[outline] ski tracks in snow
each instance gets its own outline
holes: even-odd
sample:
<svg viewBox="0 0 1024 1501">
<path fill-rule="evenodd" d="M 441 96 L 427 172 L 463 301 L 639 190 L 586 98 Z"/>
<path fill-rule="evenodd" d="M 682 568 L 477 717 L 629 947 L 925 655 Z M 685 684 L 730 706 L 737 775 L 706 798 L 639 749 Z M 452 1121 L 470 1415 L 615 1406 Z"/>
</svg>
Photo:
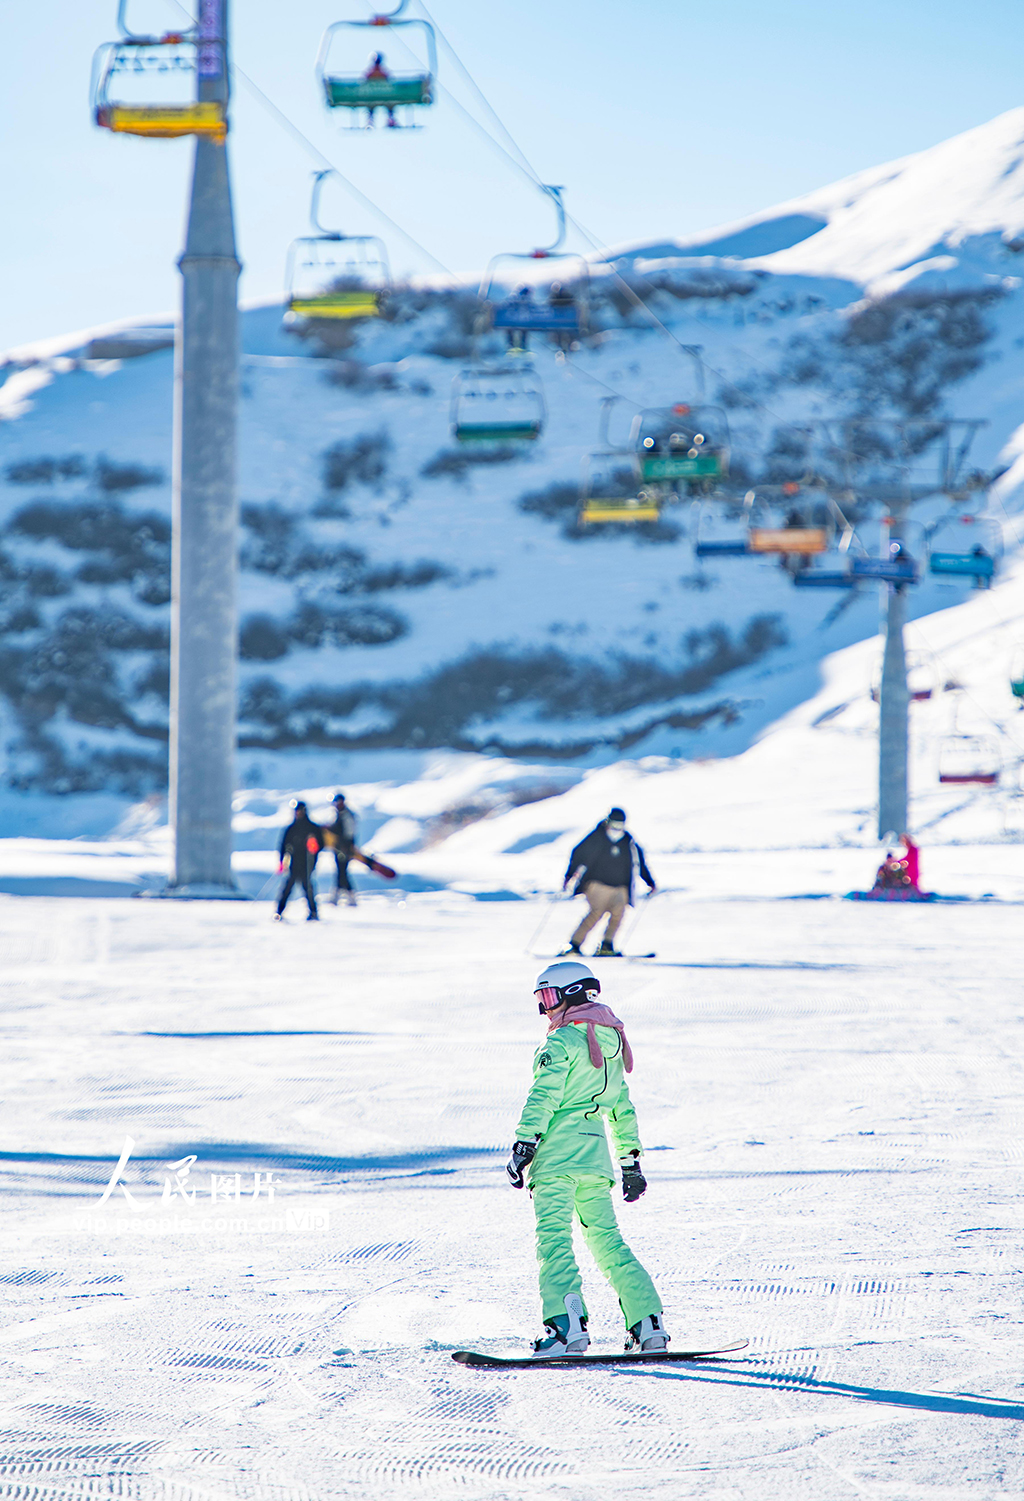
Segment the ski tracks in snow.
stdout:
<svg viewBox="0 0 1024 1501">
<path fill-rule="evenodd" d="M 866 913 L 750 903 L 739 926 L 732 903 L 675 906 L 669 896 L 649 915 L 651 944 L 686 967 L 607 971 L 608 999 L 625 1018 L 638 1060 L 632 1083 L 648 1153 L 649 1194 L 619 1212 L 627 1234 L 661 1286 L 675 1340 L 751 1337 L 741 1357 L 694 1366 L 482 1372 L 452 1366 L 451 1348 L 522 1349 L 538 1323 L 529 1201 L 505 1188 L 501 1164 L 537 1037 L 522 937 L 537 915 L 497 903 L 432 914 L 432 925 L 376 932 L 372 915 L 280 937 L 257 910 L 23 899 L 0 901 L 0 946 L 17 960 L 5 989 L 8 1206 L 0 1242 L 0 1501 L 296 1501 L 556 1497 L 720 1501 L 948 1501 L 1022 1487 L 1018 1171 L 1024 1148 L 1017 1038 L 1017 937 L 1013 912 L 966 912 Z M 250 1193 L 256 1172 L 275 1174 L 274 1209 L 294 1218 L 260 1232 L 233 1203 L 222 1228 L 196 1229 L 212 1173 Z M 119 1191 L 98 1206 L 127 1132 L 137 1144 L 125 1181 L 156 1225 L 162 1179 L 190 1153 L 197 1198 L 145 1233 Z M 622 1334 L 614 1297 L 585 1265 L 594 1343 L 612 1349 Z"/>
</svg>

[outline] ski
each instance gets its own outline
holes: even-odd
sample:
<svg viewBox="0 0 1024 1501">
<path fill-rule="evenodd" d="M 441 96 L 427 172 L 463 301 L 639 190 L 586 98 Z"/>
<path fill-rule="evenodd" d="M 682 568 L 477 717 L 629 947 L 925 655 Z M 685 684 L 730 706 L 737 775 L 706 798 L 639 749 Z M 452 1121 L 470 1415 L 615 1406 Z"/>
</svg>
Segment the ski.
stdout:
<svg viewBox="0 0 1024 1501">
<path fill-rule="evenodd" d="M 735 1353 L 746 1348 L 749 1341 L 741 1340 L 730 1344 L 714 1348 L 673 1351 L 602 1353 L 546 1357 L 501 1357 L 463 1350 L 452 1352 L 452 1360 L 464 1366 L 508 1368 L 551 1367 L 571 1365 L 674 1362 L 689 1361 Z"/>
<path fill-rule="evenodd" d="M 579 955 L 571 954 L 571 951 L 562 951 L 555 955 L 530 953 L 529 957 L 536 959 L 563 958 L 569 952 L 571 958 L 578 958 L 589 963 L 592 959 L 605 958 L 623 958 L 629 960 L 638 960 L 653 959 L 658 956 L 656 951 L 638 954 L 629 954 L 621 953 L 614 955 L 601 955 L 596 953 L 592 955 Z"/>
</svg>

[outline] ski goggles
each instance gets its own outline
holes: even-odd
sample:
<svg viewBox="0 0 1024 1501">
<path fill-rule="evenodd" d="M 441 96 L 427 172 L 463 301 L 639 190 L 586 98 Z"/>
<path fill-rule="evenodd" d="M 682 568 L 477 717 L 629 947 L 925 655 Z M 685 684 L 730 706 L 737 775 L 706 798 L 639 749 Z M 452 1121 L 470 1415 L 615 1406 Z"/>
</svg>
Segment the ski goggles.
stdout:
<svg viewBox="0 0 1024 1501">
<path fill-rule="evenodd" d="M 582 980 L 573 982 L 563 987 L 546 986 L 538 988 L 534 993 L 538 1001 L 539 1014 L 544 1014 L 558 1008 L 567 1001 L 582 1002 L 593 988 L 593 983 Z"/>
</svg>

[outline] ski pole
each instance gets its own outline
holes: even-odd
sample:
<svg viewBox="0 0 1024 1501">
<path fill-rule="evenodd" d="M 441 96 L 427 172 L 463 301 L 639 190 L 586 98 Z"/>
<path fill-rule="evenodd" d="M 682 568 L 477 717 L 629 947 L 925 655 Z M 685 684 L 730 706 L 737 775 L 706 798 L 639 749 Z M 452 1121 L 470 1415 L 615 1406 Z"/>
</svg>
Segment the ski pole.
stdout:
<svg viewBox="0 0 1024 1501">
<path fill-rule="evenodd" d="M 553 907 L 559 900 L 562 893 L 555 892 L 550 898 L 544 910 L 539 924 L 524 950 L 525 954 L 534 957 L 533 950 L 547 921 Z"/>
<path fill-rule="evenodd" d="M 632 939 L 643 916 L 647 909 L 649 904 L 654 897 L 659 894 L 659 890 L 654 890 L 646 893 L 636 913 L 634 920 L 622 941 L 624 948 Z"/>
<path fill-rule="evenodd" d="M 524 951 L 529 957 L 539 957 L 533 954 L 534 947 L 539 938 L 554 905 L 559 902 L 565 892 L 565 888 L 574 883 L 580 872 L 576 870 L 566 882 L 562 892 L 553 893 L 543 913 L 539 924 Z"/>
<path fill-rule="evenodd" d="M 278 876 L 278 872 L 274 871 L 268 878 L 261 887 L 255 898 L 257 901 L 262 899 L 265 893 Z"/>
</svg>

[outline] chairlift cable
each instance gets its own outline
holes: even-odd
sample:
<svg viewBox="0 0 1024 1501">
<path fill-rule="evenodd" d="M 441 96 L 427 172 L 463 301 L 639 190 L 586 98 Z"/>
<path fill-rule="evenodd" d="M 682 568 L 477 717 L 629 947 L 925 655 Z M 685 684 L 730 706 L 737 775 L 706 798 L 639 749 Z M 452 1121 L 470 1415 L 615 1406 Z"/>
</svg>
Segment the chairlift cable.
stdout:
<svg viewBox="0 0 1024 1501">
<path fill-rule="evenodd" d="M 438 87 L 470 123 L 512 167 L 543 192 L 548 191 L 545 183 L 487 98 L 422 0 L 417 0 L 419 8 L 511 147 L 512 152 L 505 148 L 467 108 L 443 84 Z M 689 347 L 680 340 L 606 258 L 607 246 L 563 206 L 565 218 L 602 258 L 602 262 L 627 296 L 649 321 L 683 352 L 690 353 Z M 749 403 L 775 421 L 787 427 L 795 425 L 762 401 L 752 397 Z M 732 384 L 731 379 L 722 371 L 707 363 L 700 355 L 702 366 L 723 383 Z M 700 327 L 712 330 L 714 326 L 684 308 L 682 314 Z M 633 272 L 654 293 L 657 289 L 640 273 Z"/>
<path fill-rule="evenodd" d="M 409 244 L 425 256 L 446 275 L 455 279 L 455 273 L 421 244 L 333 164 L 330 160 L 290 119 L 258 85 L 234 63 L 232 68 L 251 92 L 310 153 L 313 158 L 323 167 L 331 170 L 354 196 L 391 227 Z"/>
<path fill-rule="evenodd" d="M 436 32 L 439 38 L 513 149 L 515 156 L 497 141 L 481 122 L 442 85 L 437 86 L 475 128 L 510 165 L 541 191 L 546 191 L 545 183 L 515 140 L 430 13 L 422 0 L 418 0 L 419 7 Z M 657 315 L 614 266 L 604 257 L 607 247 L 572 215 L 566 211 L 566 219 L 594 249 L 602 255 L 602 262 L 630 300 L 650 322 L 683 352 L 689 352 L 687 347 Z M 755 398 L 751 403 L 776 421 L 784 424 L 785 418 Z M 721 381 L 731 383 L 726 374 L 702 360 L 705 369 Z M 683 315 L 703 328 L 712 327 L 683 308 Z M 651 285 L 641 276 L 646 285 Z"/>
<path fill-rule="evenodd" d="M 419 7 L 460 71 L 508 142 L 519 161 L 490 137 L 499 150 L 532 180 L 536 186 L 544 187 L 542 180 L 497 113 L 425 5 L 422 0 L 418 0 Z M 450 99 L 454 97 L 446 89 Z"/>
<path fill-rule="evenodd" d="M 454 272 L 421 244 L 345 175 L 304 133 L 276 103 L 232 60 L 230 64 L 231 72 L 237 75 L 256 99 L 310 154 L 322 168 L 330 169 L 356 198 L 396 231 L 402 238 L 453 280 L 457 280 Z M 180 0 L 170 1 L 193 24 L 197 23 Z"/>
<path fill-rule="evenodd" d="M 635 399 L 625 395 L 609 385 L 604 381 L 566 359 L 560 363 L 563 371 L 573 378 L 581 376 L 595 384 L 618 399 L 625 402 L 629 405 L 636 405 Z M 553 357 L 557 363 L 558 351 L 551 351 Z"/>
</svg>

